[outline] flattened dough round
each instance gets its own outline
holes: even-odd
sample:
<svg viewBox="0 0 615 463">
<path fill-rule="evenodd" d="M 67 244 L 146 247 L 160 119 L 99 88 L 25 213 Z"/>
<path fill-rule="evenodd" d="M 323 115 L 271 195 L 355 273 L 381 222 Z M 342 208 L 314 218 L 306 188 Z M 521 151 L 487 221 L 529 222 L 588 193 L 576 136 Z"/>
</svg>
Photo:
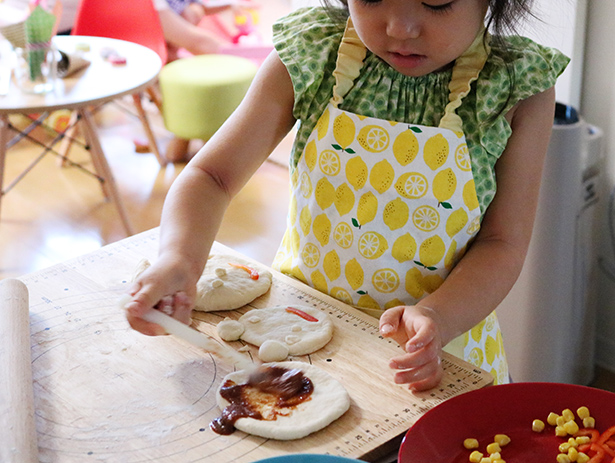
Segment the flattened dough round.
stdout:
<svg viewBox="0 0 615 463">
<path fill-rule="evenodd" d="M 197 284 L 197 292 L 194 310 L 206 312 L 215 311 L 233 310 L 244 306 L 268 291 L 272 283 L 272 274 L 265 267 L 234 256 L 221 254 L 219 255 L 210 255 L 203 273 Z M 138 264 L 134 272 L 133 281 L 151 265 L 147 259 L 142 259 Z M 231 263 L 245 266 L 257 271 L 259 275 L 257 280 L 252 279 L 249 272 L 241 268 L 233 267 Z"/>
<path fill-rule="evenodd" d="M 230 310 L 242 307 L 268 291 L 272 282 L 272 274 L 264 267 L 234 256 L 221 254 L 219 255 L 210 255 L 202 276 L 197 283 L 197 297 L 195 303 L 195 310 L 204 312 Z M 232 266 L 230 263 L 243 265 L 256 270 L 260 276 L 254 281 L 246 270 Z"/>
<path fill-rule="evenodd" d="M 235 427 L 239 430 L 254 435 L 270 439 L 285 440 L 299 439 L 324 428 L 344 414 L 350 408 L 350 398 L 344 386 L 323 370 L 315 366 L 302 362 L 281 362 L 270 364 L 289 369 L 299 369 L 312 381 L 314 388 L 311 399 L 299 404 L 288 416 L 277 416 L 277 419 L 272 421 L 258 420 L 251 418 L 240 418 L 235 423 Z M 242 370 L 228 374 L 222 381 L 221 385 L 229 379 L 238 384 L 246 384 L 250 373 Z M 229 403 L 220 395 L 219 387 L 216 395 L 218 406 L 222 411 Z"/>
<path fill-rule="evenodd" d="M 275 340 L 288 346 L 290 355 L 305 355 L 315 352 L 327 344 L 333 336 L 333 324 L 329 316 L 324 312 L 313 307 L 294 305 L 290 307 L 296 308 L 317 319 L 317 322 L 309 321 L 294 313 L 287 311 L 288 306 L 280 306 L 271 308 L 255 309 L 247 312 L 239 318 L 245 329 L 241 336 L 241 340 L 260 347 L 266 340 Z"/>
</svg>

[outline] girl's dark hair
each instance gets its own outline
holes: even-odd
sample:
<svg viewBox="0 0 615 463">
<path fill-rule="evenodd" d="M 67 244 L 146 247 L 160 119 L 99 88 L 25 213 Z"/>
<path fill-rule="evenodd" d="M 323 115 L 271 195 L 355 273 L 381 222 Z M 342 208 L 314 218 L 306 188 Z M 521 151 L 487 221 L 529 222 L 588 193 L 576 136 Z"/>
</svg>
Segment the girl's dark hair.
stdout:
<svg viewBox="0 0 615 463">
<path fill-rule="evenodd" d="M 513 33 L 517 30 L 517 26 L 526 18 L 533 17 L 532 8 L 534 0 L 489 0 L 489 7 L 486 24 L 489 31 L 495 36 L 505 35 Z M 348 14 L 347 5 L 347 0 L 321 0 L 321 2 L 328 11 L 331 17 L 340 21 L 345 21 Z"/>
</svg>

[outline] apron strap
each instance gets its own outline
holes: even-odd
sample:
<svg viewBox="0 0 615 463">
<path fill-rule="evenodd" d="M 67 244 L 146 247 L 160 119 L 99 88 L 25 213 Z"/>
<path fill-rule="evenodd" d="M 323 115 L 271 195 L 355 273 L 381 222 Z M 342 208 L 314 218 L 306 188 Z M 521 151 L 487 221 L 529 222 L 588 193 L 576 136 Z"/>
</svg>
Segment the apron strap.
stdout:
<svg viewBox="0 0 615 463">
<path fill-rule="evenodd" d="M 449 87 L 449 102 L 445 109 L 445 113 L 440 122 L 439 127 L 451 130 L 458 133 L 462 133 L 462 120 L 456 113 L 456 109 L 461 105 L 462 100 L 470 91 L 471 83 L 477 79 L 490 53 L 490 35 L 482 28 L 471 45 L 455 62 Z M 354 84 L 354 80 L 359 76 L 367 51 L 359 37 L 349 17 L 346 26 L 338 51 L 336 67 L 333 73 L 335 80 L 332 97 L 330 101 L 335 107 L 339 107 L 345 96 Z"/>
<path fill-rule="evenodd" d="M 355 79 L 359 76 L 367 50 L 359 38 L 350 18 L 348 18 L 344 34 L 341 42 L 339 46 L 335 72 L 333 72 L 336 82 L 333 89 L 333 96 L 330 102 L 337 108 L 342 102 L 344 97 L 352 87 Z"/>
<path fill-rule="evenodd" d="M 449 83 L 449 102 L 445 108 L 445 113 L 438 126 L 459 133 L 463 133 L 462 120 L 456 113 L 456 109 L 461 105 L 462 100 L 470 91 L 471 87 L 471 83 L 475 81 L 483 68 L 490 52 L 490 35 L 483 29 L 479 33 L 469 48 L 457 59 L 453 68 L 451 80 Z"/>
</svg>

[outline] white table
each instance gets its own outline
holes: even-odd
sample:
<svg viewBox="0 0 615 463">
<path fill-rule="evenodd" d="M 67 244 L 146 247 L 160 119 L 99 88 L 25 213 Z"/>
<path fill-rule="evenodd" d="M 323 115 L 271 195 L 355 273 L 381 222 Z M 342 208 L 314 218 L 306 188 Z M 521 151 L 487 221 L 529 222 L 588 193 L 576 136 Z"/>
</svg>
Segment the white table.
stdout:
<svg viewBox="0 0 615 463">
<path fill-rule="evenodd" d="M 104 153 L 91 115 L 90 108 L 125 95 L 131 95 L 139 92 L 149 86 L 157 77 L 162 65 L 160 58 L 153 50 L 134 43 L 108 38 L 76 36 L 56 36 L 52 41 L 59 50 L 69 54 L 74 53 L 78 45 L 85 44 L 90 48 L 83 56 L 91 62 L 87 68 L 63 79 L 57 79 L 54 91 L 40 95 L 22 93 L 12 82 L 8 94 L 0 97 L 0 201 L 10 188 L 4 189 L 4 170 L 6 155 L 10 140 L 10 128 L 8 116 L 15 113 L 26 114 L 47 113 L 55 110 L 64 109 L 74 110 L 78 113 L 85 137 L 90 149 L 91 158 L 105 196 L 114 202 L 128 235 L 134 233 Z M 127 60 L 125 65 L 114 65 L 101 56 L 101 50 L 111 48 Z M 44 154 L 51 151 L 53 147 L 49 147 Z"/>
</svg>

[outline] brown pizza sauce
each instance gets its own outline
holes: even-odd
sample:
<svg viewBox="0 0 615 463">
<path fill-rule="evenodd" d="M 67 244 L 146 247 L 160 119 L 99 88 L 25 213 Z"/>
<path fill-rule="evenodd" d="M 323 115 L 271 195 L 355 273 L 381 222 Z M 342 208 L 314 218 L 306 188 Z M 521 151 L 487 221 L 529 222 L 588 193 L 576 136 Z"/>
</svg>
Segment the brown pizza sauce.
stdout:
<svg viewBox="0 0 615 463">
<path fill-rule="evenodd" d="M 233 380 L 228 380 L 221 386 L 220 395 L 229 402 L 220 416 L 210 423 L 210 428 L 218 434 L 227 435 L 234 431 L 234 424 L 237 419 L 247 417 L 259 420 L 274 420 L 279 416 L 289 415 L 296 406 L 310 399 L 314 387 L 312 381 L 308 378 L 298 369 L 289 369 L 277 366 L 263 366 L 250 375 L 248 382 L 244 384 L 236 384 Z"/>
</svg>

